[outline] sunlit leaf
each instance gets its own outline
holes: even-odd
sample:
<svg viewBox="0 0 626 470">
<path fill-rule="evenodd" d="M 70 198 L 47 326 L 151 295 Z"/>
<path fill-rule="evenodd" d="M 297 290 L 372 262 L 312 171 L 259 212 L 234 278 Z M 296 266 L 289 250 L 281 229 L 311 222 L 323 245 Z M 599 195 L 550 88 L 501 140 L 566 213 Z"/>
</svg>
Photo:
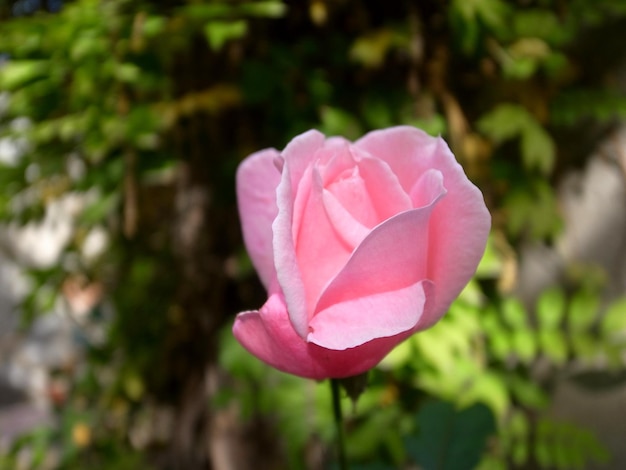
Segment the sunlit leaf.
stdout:
<svg viewBox="0 0 626 470">
<path fill-rule="evenodd" d="M 540 347 L 543 353 L 554 363 L 558 365 L 564 365 L 568 357 L 568 349 L 566 340 L 564 335 L 559 329 L 553 330 L 543 329 L 539 331 L 539 337 Z"/>
<path fill-rule="evenodd" d="M 541 329 L 553 330 L 559 327 L 564 319 L 565 311 L 565 297 L 563 291 L 558 288 L 551 288 L 544 291 L 540 296 L 537 302 L 537 315 Z"/>
<path fill-rule="evenodd" d="M 374 68 L 379 67 L 384 61 L 386 55 L 393 43 L 394 35 L 393 31 L 386 29 L 381 29 L 365 36 L 359 37 L 353 44 L 350 51 L 350 58 L 354 61 L 363 65 Z"/>
<path fill-rule="evenodd" d="M 510 396 L 505 382 L 500 375 L 489 372 L 485 372 L 474 377 L 471 382 L 469 387 L 464 389 L 462 395 L 457 399 L 462 406 L 465 406 L 479 402 L 483 403 L 489 407 L 494 415 L 498 418 L 504 417 L 510 405 Z"/>
<path fill-rule="evenodd" d="M 502 311 L 503 317 L 507 324 L 514 330 L 519 328 L 523 329 L 528 327 L 528 315 L 525 308 L 521 302 L 521 301 L 515 298 L 510 297 L 505 299 L 502 305 Z"/>
<path fill-rule="evenodd" d="M 9 90 L 13 90 L 23 86 L 35 80 L 43 78 L 47 75 L 51 64 L 46 60 L 11 60 L 0 66 L 0 89 Z"/>
<path fill-rule="evenodd" d="M 519 327 L 512 332 L 513 346 L 513 350 L 521 362 L 530 363 L 536 357 L 538 348 L 537 339 L 533 331 L 532 331 L 527 327 Z"/>
<path fill-rule="evenodd" d="M 219 50 L 229 41 L 243 37 L 247 31 L 247 21 L 243 20 L 229 21 L 219 21 L 215 20 L 206 24 L 204 31 L 206 37 L 209 44 L 213 50 Z"/>
<path fill-rule="evenodd" d="M 604 336 L 608 338 L 611 337 L 626 337 L 626 298 L 621 298 L 611 303 L 607 310 L 603 315 L 601 321 L 601 329 Z"/>
<path fill-rule="evenodd" d="M 499 275 L 503 267 L 503 263 L 501 255 L 495 247 L 494 237 L 490 235 L 488 239 L 485 251 L 476 271 L 476 275 L 480 278 L 494 278 Z"/>
<path fill-rule="evenodd" d="M 543 409 L 548 405 L 549 401 L 548 395 L 541 389 L 540 385 L 528 379 L 515 375 L 511 375 L 509 378 L 509 384 L 512 395 L 524 406 L 534 409 Z"/>
<path fill-rule="evenodd" d="M 592 325 L 597 317 L 599 306 L 599 300 L 598 295 L 586 289 L 581 289 L 575 293 L 571 301 L 569 309 L 568 322 L 569 327 L 575 332 L 580 332 L 588 330 Z"/>
<path fill-rule="evenodd" d="M 357 139 L 362 133 L 362 129 L 357 119 L 352 115 L 346 111 L 341 109 L 328 106 L 324 106 L 320 112 L 323 132 L 328 135 L 341 135 L 351 139 Z"/>
<path fill-rule="evenodd" d="M 281 0 L 271 0 L 269 1 L 259 1 L 244 3 L 239 6 L 239 11 L 243 14 L 268 18 L 278 18 L 283 16 L 287 12 L 287 7 Z"/>
</svg>

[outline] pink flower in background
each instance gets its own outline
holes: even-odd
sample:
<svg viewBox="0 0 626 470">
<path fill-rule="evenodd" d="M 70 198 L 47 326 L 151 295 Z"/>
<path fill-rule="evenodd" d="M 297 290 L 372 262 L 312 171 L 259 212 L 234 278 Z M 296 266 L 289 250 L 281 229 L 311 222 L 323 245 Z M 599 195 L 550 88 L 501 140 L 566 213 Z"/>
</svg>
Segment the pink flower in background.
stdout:
<svg viewBox="0 0 626 470">
<path fill-rule="evenodd" d="M 341 378 L 359 374 L 372 368 L 396 345 L 411 335 L 436 323 L 473 275 L 484 250 L 490 226 L 490 217 L 481 193 L 467 178 L 444 141 L 430 136 L 415 128 L 402 126 L 371 132 L 354 143 L 338 137 L 328 138 L 316 131 L 309 131 L 293 139 L 282 152 L 270 149 L 255 153 L 242 162 L 237 172 L 237 193 L 244 240 L 252 261 L 268 293 L 268 300 L 259 310 L 239 313 L 233 328 L 234 336 L 255 356 L 282 371 L 309 378 Z"/>
</svg>

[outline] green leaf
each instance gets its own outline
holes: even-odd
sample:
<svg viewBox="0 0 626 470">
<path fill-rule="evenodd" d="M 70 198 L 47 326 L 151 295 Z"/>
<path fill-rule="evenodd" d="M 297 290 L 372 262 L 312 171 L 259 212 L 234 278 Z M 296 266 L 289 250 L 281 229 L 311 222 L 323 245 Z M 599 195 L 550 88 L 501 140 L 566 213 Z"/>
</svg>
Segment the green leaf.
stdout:
<svg viewBox="0 0 626 470">
<path fill-rule="evenodd" d="M 553 100 L 550 111 L 551 122 L 560 125 L 573 125 L 584 119 L 590 118 L 604 123 L 608 123 L 618 118 L 622 118 L 626 117 L 626 97 L 623 92 L 615 89 L 572 89 L 574 90 L 563 91 Z"/>
<path fill-rule="evenodd" d="M 120 201 L 120 194 L 113 192 L 98 198 L 87 206 L 79 216 L 79 221 L 84 224 L 90 226 L 100 223 L 109 216 L 110 216 L 113 211 L 117 209 Z"/>
<path fill-rule="evenodd" d="M 540 239 L 553 236 L 557 233 L 562 224 L 554 192 L 547 181 L 538 179 L 532 182 L 531 187 L 522 187 L 514 189 L 506 197 L 505 202 L 509 215 L 506 226 L 512 235 L 519 235 L 526 232 L 536 239 Z"/>
<path fill-rule="evenodd" d="M 287 6 L 280 1 L 257 1 L 255 2 L 245 3 L 239 7 L 240 12 L 247 15 L 269 18 L 280 18 L 287 12 Z"/>
<path fill-rule="evenodd" d="M 532 381 L 516 375 L 511 375 L 509 378 L 509 386 L 512 394 L 523 406 L 533 409 L 543 409 L 549 404 L 549 400 L 545 392 L 541 389 L 539 385 Z"/>
<path fill-rule="evenodd" d="M 522 303 L 516 298 L 509 297 L 505 299 L 502 305 L 502 314 L 505 321 L 513 330 L 519 328 L 523 329 L 527 329 L 528 325 L 528 315 Z"/>
<path fill-rule="evenodd" d="M 383 440 L 390 434 L 396 434 L 399 430 L 393 428 L 401 417 L 398 408 L 394 407 L 378 408 L 376 412 L 368 415 L 366 420 L 350 432 L 350 438 L 347 442 L 347 454 L 350 460 L 363 459 L 371 456 L 372 449 L 378 448 L 383 444 Z M 381 429 L 386 429 L 390 432 L 380 433 Z"/>
<path fill-rule="evenodd" d="M 566 23 L 560 20 L 556 13 L 547 9 L 533 8 L 535 9 L 517 9 L 512 18 L 513 26 L 513 34 L 517 37 L 539 38 L 555 46 L 564 44 L 573 38 L 572 28 L 568 28 Z"/>
<path fill-rule="evenodd" d="M 524 438 L 528 437 L 530 424 L 528 419 L 524 413 L 520 410 L 516 410 L 511 413 L 509 422 L 508 427 L 509 432 L 514 436 L 518 438 Z"/>
<path fill-rule="evenodd" d="M 554 141 L 546 131 L 533 119 L 533 122 L 529 121 L 523 131 L 521 142 L 522 159 L 526 168 L 531 169 L 535 168 L 542 174 L 546 175 L 550 174 L 554 166 L 556 155 Z"/>
<path fill-rule="evenodd" d="M 573 334 L 570 339 L 573 349 L 580 359 L 590 362 L 595 359 L 601 350 L 601 344 L 597 341 L 594 338 L 591 334 L 581 331 Z"/>
<path fill-rule="evenodd" d="M 505 103 L 497 106 L 488 113 L 481 117 L 477 123 L 478 129 L 497 144 L 516 137 L 520 138 L 520 150 L 523 162 L 527 169 L 536 169 L 545 175 L 552 171 L 555 161 L 555 149 L 553 140 L 533 115 L 520 105 Z"/>
<path fill-rule="evenodd" d="M 45 60 L 11 60 L 0 67 L 0 89 L 9 90 L 14 90 L 27 84 L 32 81 L 46 77 L 50 67 L 49 61 Z"/>
<path fill-rule="evenodd" d="M 432 136 L 439 136 L 447 132 L 447 123 L 445 118 L 440 114 L 434 114 L 427 118 L 413 118 L 404 120 L 403 124 L 411 125 L 420 129 Z"/>
<path fill-rule="evenodd" d="M 147 37 L 154 37 L 161 33 L 165 29 L 166 23 L 166 18 L 162 16 L 148 16 L 142 26 L 142 30 L 143 34 Z"/>
<path fill-rule="evenodd" d="M 531 118 L 527 110 L 521 106 L 513 104 L 505 103 L 497 106 L 478 120 L 477 125 L 479 130 L 486 135 L 496 143 L 500 143 L 521 134 Z"/>
<path fill-rule="evenodd" d="M 130 63 L 120 63 L 116 64 L 114 72 L 115 76 L 119 81 L 133 84 L 139 81 L 141 77 L 141 70 L 136 64 Z"/>
<path fill-rule="evenodd" d="M 381 66 L 383 64 L 386 54 L 394 43 L 394 35 L 392 30 L 388 29 L 381 29 L 357 38 L 354 42 L 349 53 L 351 60 L 367 67 L 374 68 Z"/>
<path fill-rule="evenodd" d="M 496 429 L 495 419 L 488 407 L 479 403 L 460 411 L 455 409 L 454 405 L 444 402 L 429 402 L 420 409 L 417 419 L 419 434 L 406 440 L 407 450 L 410 456 L 425 470 L 469 470 L 475 468 L 478 463 L 485 448 L 488 437 L 494 433 Z"/>
<path fill-rule="evenodd" d="M 204 29 L 204 33 L 211 48 L 215 51 L 219 50 L 229 41 L 243 37 L 247 31 L 247 21 L 243 20 L 229 21 L 220 21 L 216 20 L 208 22 Z"/>
<path fill-rule="evenodd" d="M 409 362 L 411 358 L 415 356 L 415 347 L 413 341 L 414 336 L 413 336 L 395 347 L 381 362 L 377 367 L 386 370 L 396 369 L 402 367 Z"/>
<path fill-rule="evenodd" d="M 511 450 L 511 458 L 516 467 L 521 467 L 527 462 L 528 458 L 529 451 L 528 446 L 528 442 L 525 440 L 520 440 L 514 443 Z"/>
<path fill-rule="evenodd" d="M 555 468 L 566 469 L 589 468 L 591 460 L 601 463 L 606 462 L 608 456 L 605 449 L 595 436 L 588 430 L 566 422 L 557 422 L 541 417 L 536 428 L 536 439 L 535 455 L 542 468 Z"/>
<path fill-rule="evenodd" d="M 490 347 L 490 354 L 495 358 L 504 361 L 508 358 L 512 351 L 511 341 L 511 334 L 508 329 L 504 326 L 498 314 L 491 308 L 487 308 L 483 315 L 481 317 L 481 322 Z"/>
<path fill-rule="evenodd" d="M 436 325 L 438 326 L 415 336 L 415 341 L 414 343 L 418 350 L 422 360 L 428 361 L 430 365 L 439 371 L 451 371 L 455 369 L 455 355 L 451 349 L 450 345 L 440 331 L 443 325 Z"/>
<path fill-rule="evenodd" d="M 478 45 L 478 41 L 481 35 L 483 29 L 501 32 L 505 31 L 506 20 L 509 12 L 509 8 L 507 4 L 501 0 L 454 0 L 449 9 L 450 19 L 453 24 L 452 30 L 456 32 L 460 37 L 461 41 L 461 45 L 465 53 L 473 53 Z"/>
<path fill-rule="evenodd" d="M 622 298 L 612 302 L 603 316 L 601 322 L 601 331 L 604 337 L 622 336 L 626 335 L 626 298 Z"/>
<path fill-rule="evenodd" d="M 597 294 L 586 289 L 576 291 L 572 299 L 569 310 L 569 323 L 570 329 L 574 332 L 583 332 L 589 329 L 596 319 L 599 307 L 599 299 Z"/>
<path fill-rule="evenodd" d="M 552 468 L 553 460 L 550 448 L 545 440 L 536 440 L 534 452 L 536 459 L 542 468 Z"/>
<path fill-rule="evenodd" d="M 211 20 L 215 18 L 225 17 L 229 17 L 236 13 L 235 5 L 223 3 L 212 3 L 208 4 L 198 3 L 192 3 L 180 8 L 183 17 L 187 17 L 198 20 Z"/>
<path fill-rule="evenodd" d="M 340 135 L 350 139 L 356 138 L 362 134 L 362 130 L 360 125 L 355 117 L 349 113 L 341 109 L 328 106 L 323 106 L 320 111 L 322 125 L 321 128 L 326 135 Z"/>
<path fill-rule="evenodd" d="M 463 406 L 478 403 L 483 403 L 489 407 L 496 417 L 504 417 L 510 405 L 510 397 L 505 383 L 500 375 L 487 371 L 475 376 L 469 388 L 464 389 L 463 394 L 459 399 L 459 403 Z"/>
<path fill-rule="evenodd" d="M 562 365 L 566 362 L 568 355 L 568 350 L 567 343 L 563 334 L 560 330 L 552 330 L 544 329 L 539 331 L 539 340 L 541 349 L 546 356 L 554 363 L 558 365 Z"/>
<path fill-rule="evenodd" d="M 511 79 L 520 80 L 525 80 L 531 77 L 536 71 L 538 67 L 538 62 L 535 58 L 527 57 L 512 58 L 508 57 L 506 61 L 503 62 L 503 68 L 504 76 Z"/>
<path fill-rule="evenodd" d="M 525 363 L 529 363 L 534 360 L 537 354 L 537 341 L 533 332 L 528 328 L 518 328 L 512 332 L 513 338 L 513 349 L 519 360 Z"/>
<path fill-rule="evenodd" d="M 476 276 L 480 278 L 497 278 L 500 274 L 503 268 L 503 262 L 502 257 L 495 247 L 494 237 L 491 234 L 488 239 L 485 251 L 476 271 Z"/>
<path fill-rule="evenodd" d="M 565 312 L 565 297 L 563 291 L 558 288 L 551 288 L 544 291 L 540 296 L 537 302 L 537 315 L 540 328 L 552 330 L 558 328 L 563 320 Z"/>
</svg>

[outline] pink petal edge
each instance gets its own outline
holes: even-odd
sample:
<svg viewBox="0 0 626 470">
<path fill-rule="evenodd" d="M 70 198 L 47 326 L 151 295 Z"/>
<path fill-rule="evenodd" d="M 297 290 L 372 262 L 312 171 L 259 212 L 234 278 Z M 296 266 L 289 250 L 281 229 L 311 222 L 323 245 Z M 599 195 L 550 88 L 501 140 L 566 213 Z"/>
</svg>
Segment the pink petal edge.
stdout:
<svg viewBox="0 0 626 470">
<path fill-rule="evenodd" d="M 252 262 L 265 288 L 270 289 L 271 285 L 276 282 L 276 271 L 274 265 L 272 224 L 277 215 L 278 209 L 276 203 L 276 188 L 280 180 L 281 176 L 273 161 L 280 155 L 276 149 L 265 149 L 249 156 L 239 165 L 236 176 L 237 200 L 244 242 Z"/>
</svg>

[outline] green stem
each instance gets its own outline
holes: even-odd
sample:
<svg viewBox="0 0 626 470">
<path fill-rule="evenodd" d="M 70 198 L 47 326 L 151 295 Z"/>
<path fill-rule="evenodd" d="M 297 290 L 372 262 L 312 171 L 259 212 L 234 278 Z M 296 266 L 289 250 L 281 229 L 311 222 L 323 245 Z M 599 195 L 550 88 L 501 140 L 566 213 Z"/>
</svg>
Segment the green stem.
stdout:
<svg viewBox="0 0 626 470">
<path fill-rule="evenodd" d="M 333 405 L 333 411 L 337 432 L 337 442 L 339 466 L 339 470 L 348 470 L 348 466 L 346 456 L 344 439 L 343 420 L 340 398 L 340 384 L 338 379 L 330 379 L 331 388 Z"/>
</svg>

